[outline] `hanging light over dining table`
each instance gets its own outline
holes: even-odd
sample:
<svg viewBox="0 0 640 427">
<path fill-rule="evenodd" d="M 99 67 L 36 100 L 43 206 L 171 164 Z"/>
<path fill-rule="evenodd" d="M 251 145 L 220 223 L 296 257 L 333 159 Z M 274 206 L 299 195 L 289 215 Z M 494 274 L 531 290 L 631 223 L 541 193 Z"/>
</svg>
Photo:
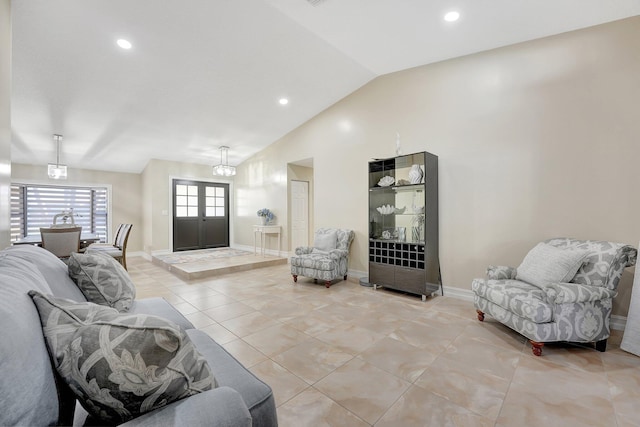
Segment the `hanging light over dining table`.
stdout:
<svg viewBox="0 0 640 427">
<path fill-rule="evenodd" d="M 54 179 L 67 179 L 67 166 L 60 163 L 60 143 L 62 139 L 62 135 L 54 134 L 53 137 L 54 141 L 56 144 L 56 164 L 50 163 L 48 165 L 48 174 L 49 178 Z"/>
</svg>

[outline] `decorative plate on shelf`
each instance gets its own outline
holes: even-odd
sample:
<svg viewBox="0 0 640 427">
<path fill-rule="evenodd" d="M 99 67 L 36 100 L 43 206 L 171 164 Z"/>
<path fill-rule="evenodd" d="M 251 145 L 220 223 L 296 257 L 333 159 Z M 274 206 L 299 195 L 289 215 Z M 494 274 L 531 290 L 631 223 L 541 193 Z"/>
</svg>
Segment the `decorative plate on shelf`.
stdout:
<svg viewBox="0 0 640 427">
<path fill-rule="evenodd" d="M 395 181 L 395 180 L 393 177 L 389 176 L 385 176 L 379 180 L 378 185 L 382 187 L 384 187 L 392 185 Z"/>
</svg>

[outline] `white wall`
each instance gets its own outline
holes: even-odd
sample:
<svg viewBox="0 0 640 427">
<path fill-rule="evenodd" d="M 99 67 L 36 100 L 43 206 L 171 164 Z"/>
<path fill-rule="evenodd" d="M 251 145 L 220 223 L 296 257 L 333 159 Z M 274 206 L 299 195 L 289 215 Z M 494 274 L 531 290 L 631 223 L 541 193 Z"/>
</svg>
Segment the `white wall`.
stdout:
<svg viewBox="0 0 640 427">
<path fill-rule="evenodd" d="M 11 104 L 10 99 L 11 87 L 11 0 L 0 0 L 0 249 L 10 245 L 10 190 L 11 168 Z"/>
<path fill-rule="evenodd" d="M 254 156 L 249 161 L 237 166 L 237 174 L 234 181 L 235 191 L 234 242 L 242 245 L 253 246 L 253 225 L 259 224 L 257 213 L 258 209 L 267 208 L 272 211 L 277 218 L 277 224 L 282 225 L 282 234 L 281 239 L 283 252 L 288 249 L 289 234 L 288 225 L 288 209 L 287 204 L 288 196 L 287 163 L 310 157 L 311 156 L 298 156 L 289 153 L 285 154 L 280 151 L 276 143 Z"/>
<path fill-rule="evenodd" d="M 251 244 L 247 226 L 255 221 L 255 210 L 265 206 L 280 213 L 287 210 L 286 186 L 278 178 L 286 175 L 288 162 L 313 157 L 315 190 L 314 225 L 352 228 L 357 232 L 351 251 L 350 269 L 367 272 L 367 163 L 372 158 L 394 157 L 396 132 L 400 133 L 403 153 L 429 151 L 439 156 L 440 250 L 443 284 L 468 290 L 473 277 L 482 277 L 488 264 L 518 265 L 528 250 L 541 240 L 556 236 L 617 241 L 637 246 L 640 236 L 640 197 L 635 189 L 640 151 L 640 118 L 638 114 L 640 63 L 640 16 L 629 19 L 381 76 L 238 166 L 237 181 L 244 216 L 236 224 L 236 243 Z M 626 272 L 619 290 L 621 294 L 614 302 L 614 314 L 626 315 L 633 272 Z"/>
</svg>

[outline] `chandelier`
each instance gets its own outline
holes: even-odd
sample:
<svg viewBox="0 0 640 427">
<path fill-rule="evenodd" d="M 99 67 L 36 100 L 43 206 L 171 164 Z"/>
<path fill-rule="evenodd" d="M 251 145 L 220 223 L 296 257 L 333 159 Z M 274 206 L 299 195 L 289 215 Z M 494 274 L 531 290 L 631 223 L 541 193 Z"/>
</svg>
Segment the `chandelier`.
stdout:
<svg viewBox="0 0 640 427">
<path fill-rule="evenodd" d="M 54 134 L 53 138 L 56 144 L 56 164 L 50 163 L 48 165 L 48 174 L 49 178 L 54 179 L 67 179 L 67 166 L 60 164 L 60 142 L 62 139 L 62 135 Z"/>
<path fill-rule="evenodd" d="M 228 165 L 228 152 L 229 146 L 222 146 L 218 149 L 220 149 L 220 164 L 213 166 L 213 175 L 226 176 L 232 176 L 236 174 L 236 167 Z M 224 156 L 224 162 L 222 161 Z"/>
</svg>

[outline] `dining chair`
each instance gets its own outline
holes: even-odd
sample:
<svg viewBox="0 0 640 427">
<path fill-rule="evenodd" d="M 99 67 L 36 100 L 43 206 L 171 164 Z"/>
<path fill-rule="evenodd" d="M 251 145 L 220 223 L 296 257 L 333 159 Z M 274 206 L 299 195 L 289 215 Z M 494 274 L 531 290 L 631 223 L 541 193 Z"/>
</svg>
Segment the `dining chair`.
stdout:
<svg viewBox="0 0 640 427">
<path fill-rule="evenodd" d="M 132 224 L 120 224 L 116 232 L 113 244 L 105 243 L 93 243 L 86 248 L 86 252 L 97 251 L 110 255 L 120 262 L 125 269 L 127 269 L 126 260 L 126 249 L 130 232 L 132 228 Z"/>
<path fill-rule="evenodd" d="M 62 259 L 68 258 L 72 252 L 79 252 L 80 246 L 80 238 L 82 227 L 78 226 L 79 227 L 67 227 L 45 228 L 40 228 L 42 247 Z"/>
<path fill-rule="evenodd" d="M 97 242 L 90 245 L 93 250 L 106 250 L 115 248 L 119 238 L 120 234 L 125 228 L 126 224 L 119 224 L 115 231 L 112 243 Z"/>
</svg>

